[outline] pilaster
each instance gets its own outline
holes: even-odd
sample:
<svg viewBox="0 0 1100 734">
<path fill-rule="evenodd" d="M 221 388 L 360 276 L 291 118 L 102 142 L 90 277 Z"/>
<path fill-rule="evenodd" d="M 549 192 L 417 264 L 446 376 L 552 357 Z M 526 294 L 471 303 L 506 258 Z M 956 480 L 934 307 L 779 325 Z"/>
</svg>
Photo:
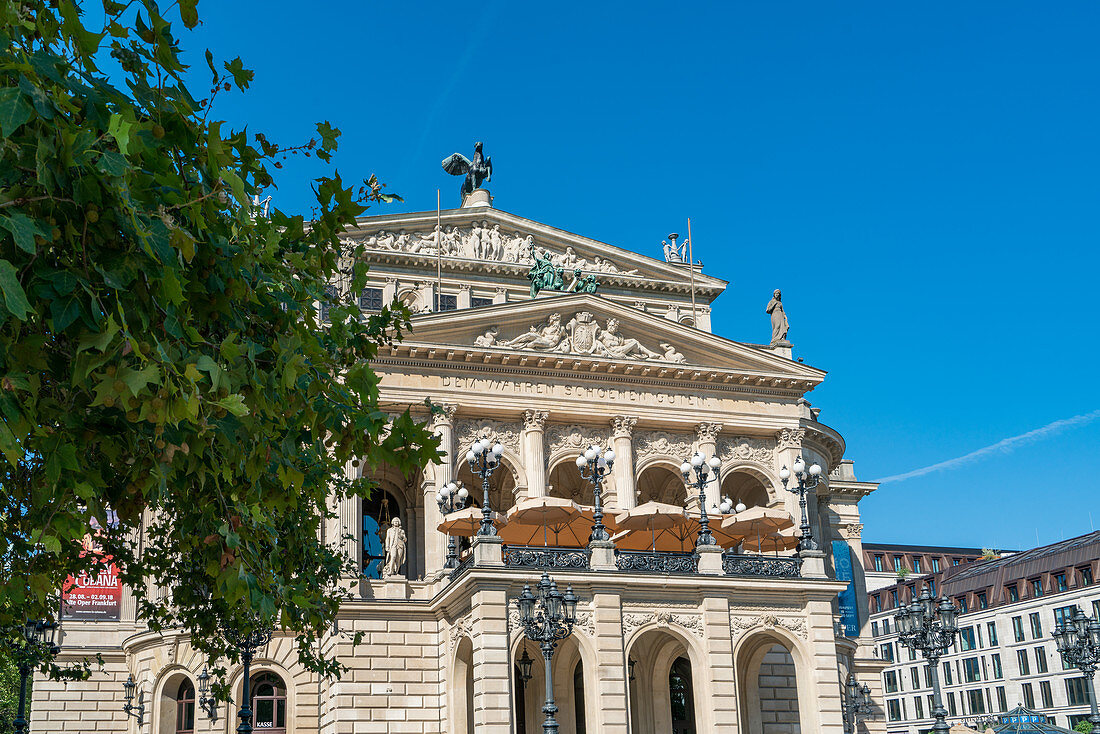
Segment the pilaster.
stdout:
<svg viewBox="0 0 1100 734">
<path fill-rule="evenodd" d="M 730 734 L 737 732 L 737 686 L 734 674 L 733 642 L 730 630 L 730 612 L 728 599 L 720 597 L 704 597 L 702 607 L 702 620 L 705 656 L 704 667 L 708 675 L 702 690 L 694 693 L 706 702 L 701 708 L 710 715 L 710 721 L 699 727 L 698 731 L 709 731 Z"/>
<path fill-rule="evenodd" d="M 629 726 L 628 719 L 626 665 L 622 624 L 621 599 L 618 593 L 595 593 L 593 597 L 594 628 L 597 670 L 593 681 L 597 688 L 597 698 L 600 708 L 599 732 L 609 734 L 627 734 Z"/>
<path fill-rule="evenodd" d="M 707 458 L 715 455 L 717 438 L 722 429 L 722 425 L 717 423 L 701 423 L 696 426 L 697 450 Z M 717 506 L 720 502 L 721 489 L 718 481 L 711 481 L 706 484 L 705 493 L 708 507 Z"/>
<path fill-rule="evenodd" d="M 544 428 L 549 415 L 547 411 L 534 410 L 527 410 L 524 414 L 524 427 L 522 439 L 523 460 L 528 482 L 528 497 L 546 497 L 547 491 L 546 464 L 544 442 Z"/>
<path fill-rule="evenodd" d="M 488 588 L 477 592 L 472 599 L 471 616 L 475 622 L 472 636 L 473 648 L 473 707 L 474 730 L 480 734 L 510 734 L 511 728 L 510 662 L 507 627 L 508 606 L 506 592 L 502 589 Z"/>
<path fill-rule="evenodd" d="M 445 404 L 439 406 L 443 411 L 435 416 L 433 429 L 440 438 L 439 450 L 443 455 L 441 464 L 433 467 L 434 481 L 425 481 L 422 486 L 424 509 L 423 514 L 424 560 L 425 578 L 431 578 L 443 569 L 446 555 L 447 537 L 437 529 L 443 518 L 435 496 L 440 488 L 453 480 L 454 474 L 454 419 L 457 409 L 455 405 Z"/>
<path fill-rule="evenodd" d="M 634 430 L 638 420 L 636 417 L 616 416 L 610 420 L 612 431 L 612 448 L 615 453 L 615 462 L 613 472 L 613 482 L 614 496 L 607 499 L 608 503 L 623 509 L 633 509 L 636 505 L 636 491 L 634 469 L 632 439 Z"/>
</svg>

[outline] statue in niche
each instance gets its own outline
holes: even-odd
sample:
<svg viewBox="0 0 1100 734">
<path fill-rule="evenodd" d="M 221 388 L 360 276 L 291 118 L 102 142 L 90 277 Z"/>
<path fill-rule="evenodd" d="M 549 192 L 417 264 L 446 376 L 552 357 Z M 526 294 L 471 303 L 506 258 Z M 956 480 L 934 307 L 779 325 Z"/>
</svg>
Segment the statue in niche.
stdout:
<svg viewBox="0 0 1100 734">
<path fill-rule="evenodd" d="M 680 364 L 687 362 L 685 356 L 679 352 L 669 343 L 661 342 L 660 346 L 664 353 L 662 359 L 665 361 Z"/>
<path fill-rule="evenodd" d="M 474 345 L 478 347 L 486 347 L 495 346 L 497 342 L 498 326 L 491 326 L 485 334 L 475 338 Z"/>
<path fill-rule="evenodd" d="M 460 189 L 460 196 L 462 200 L 476 189 L 480 188 L 483 181 L 491 181 L 492 169 L 491 157 L 483 156 L 483 142 L 476 142 L 474 155 L 472 160 L 467 159 L 462 155 L 458 153 L 453 154 L 442 162 L 443 169 L 450 175 L 461 175 L 465 177 Z"/>
<path fill-rule="evenodd" d="M 619 323 L 617 319 L 609 318 L 604 331 L 600 334 L 599 339 L 603 351 L 609 356 L 618 358 L 659 359 L 662 355 L 645 347 L 635 339 L 625 337 L 617 333 Z"/>
<path fill-rule="evenodd" d="M 547 322 L 540 328 L 536 325 L 531 326 L 529 331 L 501 344 L 503 346 L 514 348 L 542 350 L 550 350 L 559 346 L 565 336 L 565 328 L 561 325 L 561 315 L 556 313 L 550 315 Z"/>
<path fill-rule="evenodd" d="M 791 346 L 787 338 L 789 329 L 789 325 L 781 299 L 781 291 L 776 288 L 765 312 L 771 315 L 772 337 L 769 347 L 782 346 L 787 347 Z"/>
<path fill-rule="evenodd" d="M 406 554 L 407 537 L 405 532 L 401 527 L 401 520 L 395 516 L 390 523 L 391 527 L 387 530 L 384 543 L 385 553 L 385 560 L 382 572 L 383 577 L 391 577 L 400 575 L 400 569 L 404 565 Z"/>
</svg>

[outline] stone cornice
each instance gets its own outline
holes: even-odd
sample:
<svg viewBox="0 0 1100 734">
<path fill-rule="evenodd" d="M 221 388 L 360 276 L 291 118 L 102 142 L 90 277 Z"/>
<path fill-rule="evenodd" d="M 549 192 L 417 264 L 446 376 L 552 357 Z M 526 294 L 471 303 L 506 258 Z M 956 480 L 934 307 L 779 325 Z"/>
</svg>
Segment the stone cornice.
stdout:
<svg viewBox="0 0 1100 734">
<path fill-rule="evenodd" d="M 826 477 L 839 463 L 843 457 L 845 449 L 844 439 L 838 432 L 824 424 L 815 421 L 801 420 L 800 425 L 805 431 L 805 443 L 819 450 L 828 460 L 828 466 L 824 467 Z"/>
</svg>

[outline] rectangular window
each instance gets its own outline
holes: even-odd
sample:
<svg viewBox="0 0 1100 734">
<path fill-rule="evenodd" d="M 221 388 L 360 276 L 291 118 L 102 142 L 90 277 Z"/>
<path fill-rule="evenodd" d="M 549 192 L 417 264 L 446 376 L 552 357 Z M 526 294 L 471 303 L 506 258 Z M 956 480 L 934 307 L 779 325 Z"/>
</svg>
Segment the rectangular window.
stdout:
<svg viewBox="0 0 1100 734">
<path fill-rule="evenodd" d="M 910 668 L 912 690 L 916 690 L 920 688 L 920 675 L 918 666 Z"/>
<path fill-rule="evenodd" d="M 898 608 L 899 602 L 898 592 L 896 589 L 891 591 L 891 596 L 892 608 Z"/>
<path fill-rule="evenodd" d="M 1100 619 L 1100 600 L 1096 600 L 1092 602 L 1093 614 L 1091 615 L 1095 618 Z"/>
<path fill-rule="evenodd" d="M 1043 635 L 1041 620 L 1039 612 L 1029 614 L 1029 620 L 1031 629 L 1032 639 L 1041 639 Z"/>
<path fill-rule="evenodd" d="M 493 305 L 493 298 L 477 297 L 471 297 L 471 307 L 475 308 Z"/>
<path fill-rule="evenodd" d="M 998 639 L 996 625 L 994 621 L 987 622 L 987 633 L 989 646 L 994 647 L 998 646 Z"/>
<path fill-rule="evenodd" d="M 902 565 L 903 561 L 902 557 L 898 556 L 894 556 L 893 559 L 894 568 L 895 572 L 900 572 L 903 566 Z"/>
<path fill-rule="evenodd" d="M 978 660 L 976 657 L 963 659 L 963 668 L 964 680 L 969 683 L 980 682 L 981 678 Z"/>
<path fill-rule="evenodd" d="M 940 558 L 932 558 L 931 565 L 933 573 L 938 573 L 941 569 Z"/>
<path fill-rule="evenodd" d="M 952 674 L 952 670 L 949 662 L 943 662 L 944 680 L 944 685 L 950 685 L 953 683 Z"/>
<path fill-rule="evenodd" d="M 891 630 L 890 621 L 889 619 L 882 619 L 883 631 L 884 634 L 890 634 Z"/>
<path fill-rule="evenodd" d="M 981 688 L 967 691 L 967 701 L 970 715 L 985 713 L 985 702 Z"/>
<path fill-rule="evenodd" d="M 876 637 L 879 636 L 879 625 L 877 621 L 873 621 L 871 625 L 872 629 L 872 636 Z"/>
<path fill-rule="evenodd" d="M 1025 640 L 1024 630 L 1021 616 L 1012 617 L 1012 624 L 1015 640 L 1017 642 L 1021 642 Z"/>
<path fill-rule="evenodd" d="M 956 598 L 957 605 L 959 609 L 959 613 L 966 613 L 969 611 L 967 599 L 965 596 Z"/>
<path fill-rule="evenodd" d="M 1041 578 L 1036 578 L 1029 581 L 1032 595 L 1033 598 L 1038 598 L 1043 596 L 1043 588 Z"/>
<path fill-rule="evenodd" d="M 958 716 L 955 698 L 955 694 L 952 692 L 948 692 L 948 712 L 950 716 Z"/>
<path fill-rule="evenodd" d="M 1068 703 L 1070 706 L 1083 705 L 1089 705 L 1087 679 L 1083 677 L 1065 679 Z"/>
<path fill-rule="evenodd" d="M 1010 603 L 1019 602 L 1019 591 L 1017 583 L 1013 583 L 1009 585 L 1006 585 L 1005 589 L 1007 598 Z"/>
<path fill-rule="evenodd" d="M 1058 592 L 1063 592 L 1069 589 L 1065 572 L 1061 572 L 1056 574 L 1053 577 L 1055 587 Z"/>
<path fill-rule="evenodd" d="M 439 294 L 437 297 L 437 311 L 442 311 L 457 310 L 457 295 Z"/>
<path fill-rule="evenodd" d="M 1019 671 L 1021 676 L 1030 675 L 1030 664 L 1026 649 L 1019 649 L 1017 651 Z"/>
<path fill-rule="evenodd" d="M 1007 702 L 1006 690 L 1004 686 L 998 686 L 996 690 L 997 694 L 998 708 L 999 713 L 1008 711 Z"/>
<path fill-rule="evenodd" d="M 881 555 L 875 555 L 874 558 L 874 569 L 876 572 L 880 572 L 884 571 L 883 561 L 884 557 Z"/>
<path fill-rule="evenodd" d="M 1054 617 L 1056 624 L 1065 626 L 1069 624 L 1073 617 L 1077 608 L 1075 605 L 1059 607 L 1054 609 Z"/>
<path fill-rule="evenodd" d="M 922 563 L 922 556 L 913 556 L 912 561 L 912 569 L 915 574 L 922 574 L 922 569 L 921 567 Z"/>
<path fill-rule="evenodd" d="M 930 592 L 934 597 L 936 594 L 936 581 L 933 577 L 928 580 L 928 587 Z"/>
<path fill-rule="evenodd" d="M 896 671 L 890 670 L 884 671 L 884 688 L 887 693 L 894 693 L 898 691 L 898 687 Z"/>
<path fill-rule="evenodd" d="M 1053 704 L 1052 691 L 1050 682 L 1046 680 L 1040 681 L 1040 692 L 1042 707 L 1045 708 L 1052 708 Z"/>
<path fill-rule="evenodd" d="M 881 654 L 882 659 L 890 662 L 894 662 L 893 646 L 889 643 L 883 643 L 880 648 Z"/>
<path fill-rule="evenodd" d="M 959 638 L 960 640 L 960 649 L 963 651 L 968 651 L 973 650 L 976 648 L 974 627 L 967 627 L 960 630 Z"/>
<path fill-rule="evenodd" d="M 931 672 L 931 667 L 928 665 L 924 665 L 924 675 L 925 687 L 930 688 L 932 687 Z"/>
<path fill-rule="evenodd" d="M 998 680 L 1003 678 L 1003 672 L 1000 653 L 991 655 L 991 660 L 993 671 L 993 678 Z"/>
<path fill-rule="evenodd" d="M 1087 566 L 1076 569 L 1080 586 L 1088 586 L 1093 584 L 1093 576 L 1091 568 Z"/>
<path fill-rule="evenodd" d="M 979 610 L 983 610 L 988 608 L 988 600 L 987 596 L 985 592 L 979 592 L 977 595 L 977 605 Z"/>
<path fill-rule="evenodd" d="M 1034 648 L 1034 653 L 1036 668 L 1036 673 L 1046 673 L 1048 669 L 1045 651 L 1045 647 L 1042 646 Z"/>
<path fill-rule="evenodd" d="M 961 564 L 961 559 L 956 557 L 952 559 L 952 564 L 953 566 L 957 566 Z"/>
<path fill-rule="evenodd" d="M 361 311 L 380 311 L 383 306 L 383 289 L 379 288 L 366 288 L 360 293 L 358 304 Z"/>
<path fill-rule="evenodd" d="M 1032 683 L 1022 683 L 1022 689 L 1024 701 L 1024 705 L 1028 708 L 1035 708 L 1035 701 Z"/>
<path fill-rule="evenodd" d="M 882 611 L 881 597 L 878 595 L 873 596 L 873 601 L 874 610 L 877 614 Z"/>
<path fill-rule="evenodd" d="M 900 704 L 898 700 L 892 699 L 887 701 L 889 721 L 900 721 L 902 720 Z"/>
<path fill-rule="evenodd" d="M 913 698 L 914 704 L 914 708 L 915 718 L 919 720 L 924 718 L 923 707 L 923 702 L 920 696 L 917 696 Z"/>
</svg>

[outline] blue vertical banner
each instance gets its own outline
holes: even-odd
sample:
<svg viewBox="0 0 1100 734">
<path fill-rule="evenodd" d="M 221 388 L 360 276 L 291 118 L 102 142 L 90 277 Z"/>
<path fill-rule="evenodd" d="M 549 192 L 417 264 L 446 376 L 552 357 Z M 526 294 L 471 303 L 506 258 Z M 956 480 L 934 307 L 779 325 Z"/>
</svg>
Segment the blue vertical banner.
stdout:
<svg viewBox="0 0 1100 734">
<path fill-rule="evenodd" d="M 844 637 L 858 637 L 860 627 L 852 561 L 850 548 L 845 541 L 833 540 L 832 545 L 833 558 L 837 581 L 848 581 L 847 587 L 838 594 L 838 603 L 840 619 L 844 629 Z"/>
</svg>

